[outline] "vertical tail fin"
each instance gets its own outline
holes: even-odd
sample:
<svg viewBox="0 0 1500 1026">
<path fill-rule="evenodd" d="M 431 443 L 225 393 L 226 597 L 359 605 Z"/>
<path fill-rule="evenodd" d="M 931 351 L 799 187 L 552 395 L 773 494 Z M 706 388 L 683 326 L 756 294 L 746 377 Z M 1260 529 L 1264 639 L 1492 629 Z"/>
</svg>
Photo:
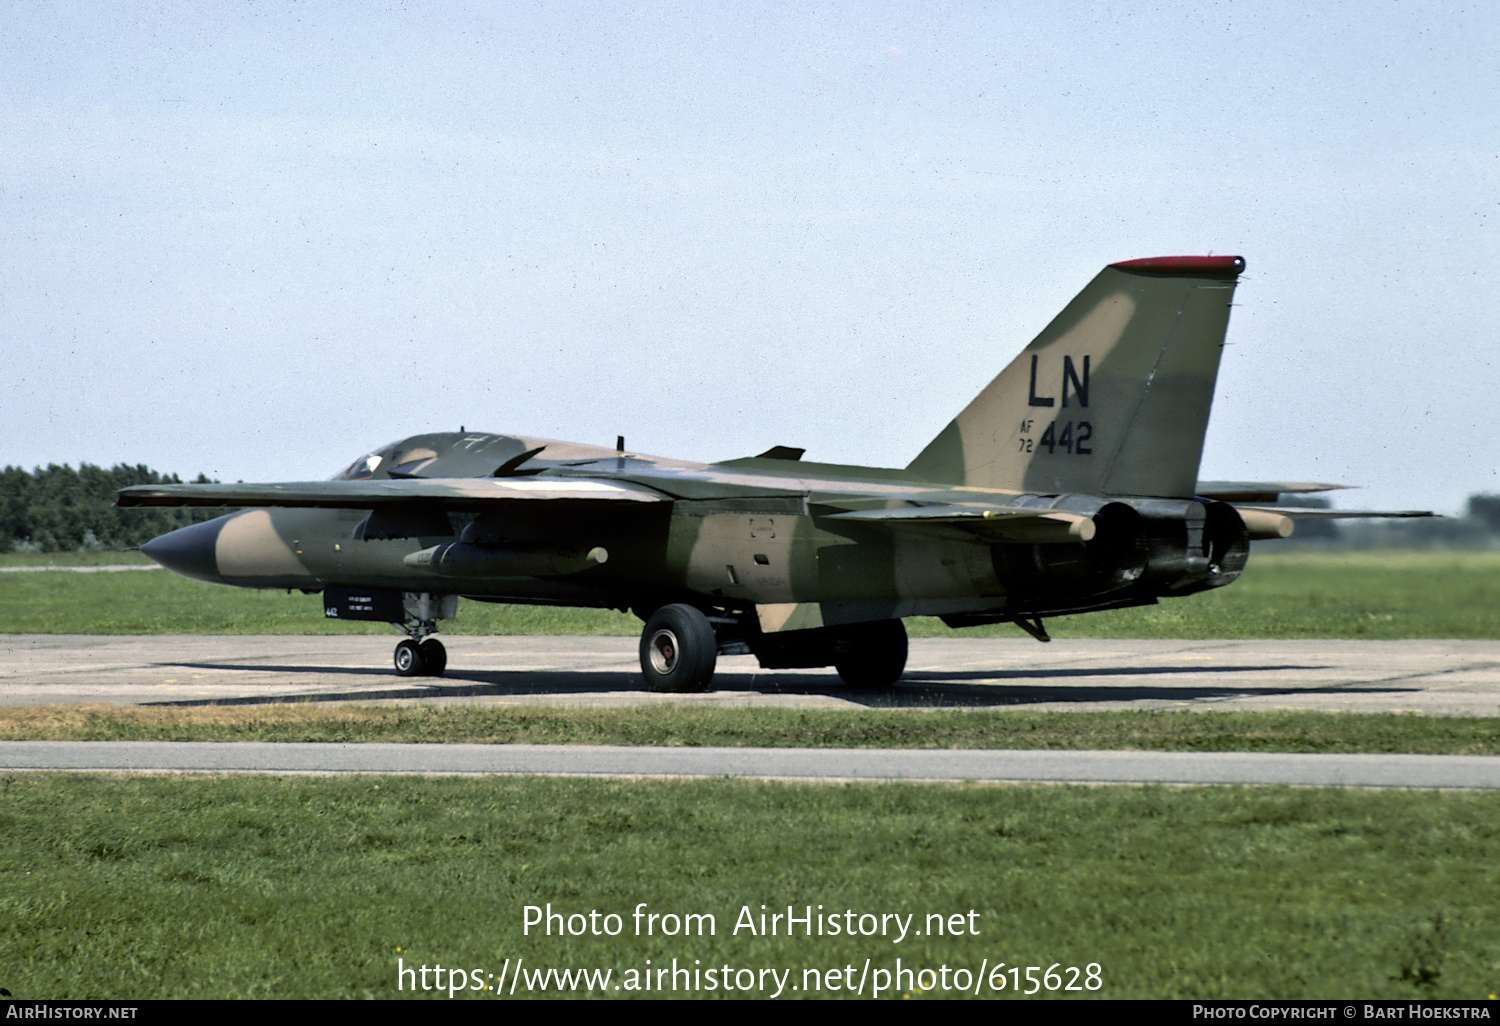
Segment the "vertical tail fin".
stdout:
<svg viewBox="0 0 1500 1026">
<path fill-rule="evenodd" d="M 930 480 L 1023 492 L 1186 497 L 1193 494 L 1234 287 L 1245 263 L 1240 257 L 1165 257 L 1108 265 L 989 386 L 984 389 L 909 465 L 909 472 Z"/>
</svg>

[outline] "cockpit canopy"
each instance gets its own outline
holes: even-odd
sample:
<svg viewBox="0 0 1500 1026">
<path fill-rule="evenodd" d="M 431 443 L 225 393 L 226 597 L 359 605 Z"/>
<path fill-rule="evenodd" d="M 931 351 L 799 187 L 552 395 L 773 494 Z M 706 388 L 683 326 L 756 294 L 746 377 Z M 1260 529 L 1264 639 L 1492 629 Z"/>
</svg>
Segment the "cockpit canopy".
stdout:
<svg viewBox="0 0 1500 1026">
<path fill-rule="evenodd" d="M 340 472 L 333 476 L 332 480 L 365 480 L 377 477 L 408 476 L 417 475 L 438 457 L 436 449 L 421 438 L 411 438 L 389 444 L 362 456 Z"/>
<path fill-rule="evenodd" d="M 497 474 L 530 474 L 555 466 L 583 466 L 605 459 L 619 459 L 627 455 L 617 450 L 545 439 L 474 432 L 450 432 L 416 435 L 387 445 L 362 456 L 331 479 L 343 481 L 413 477 L 436 478 L 485 477 Z M 630 453 L 631 460 L 652 459 Z"/>
</svg>

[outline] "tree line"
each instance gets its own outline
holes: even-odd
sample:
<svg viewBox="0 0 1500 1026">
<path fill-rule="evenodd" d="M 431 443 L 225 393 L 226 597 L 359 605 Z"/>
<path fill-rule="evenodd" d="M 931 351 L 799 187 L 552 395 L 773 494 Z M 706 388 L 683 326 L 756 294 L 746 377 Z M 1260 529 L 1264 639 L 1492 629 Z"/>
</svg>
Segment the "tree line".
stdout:
<svg viewBox="0 0 1500 1026">
<path fill-rule="evenodd" d="M 0 473 L 0 550 L 13 552 L 100 551 L 134 548 L 162 533 L 219 516 L 225 511 L 196 508 L 158 508 L 116 509 L 113 505 L 115 494 L 121 488 L 140 484 L 183 483 L 176 475 L 164 475 L 143 465 L 132 466 L 120 464 L 108 469 L 85 463 L 76 468 L 54 464 L 30 471 L 8 465 Z M 214 483 L 200 473 L 193 483 Z"/>
</svg>

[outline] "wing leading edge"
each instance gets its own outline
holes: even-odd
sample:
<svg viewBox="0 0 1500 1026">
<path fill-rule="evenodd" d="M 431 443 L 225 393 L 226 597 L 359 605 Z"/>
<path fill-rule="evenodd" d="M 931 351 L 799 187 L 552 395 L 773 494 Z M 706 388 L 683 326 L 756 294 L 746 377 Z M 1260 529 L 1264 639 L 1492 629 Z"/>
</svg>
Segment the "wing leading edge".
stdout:
<svg viewBox="0 0 1500 1026">
<path fill-rule="evenodd" d="M 115 505 L 122 507 L 170 506 L 365 509 L 418 502 L 446 509 L 477 509 L 495 502 L 560 500 L 652 503 L 670 501 L 667 495 L 646 486 L 627 482 L 549 476 L 525 478 L 477 478 L 328 481 L 267 484 L 206 484 L 133 486 L 119 491 Z"/>
</svg>

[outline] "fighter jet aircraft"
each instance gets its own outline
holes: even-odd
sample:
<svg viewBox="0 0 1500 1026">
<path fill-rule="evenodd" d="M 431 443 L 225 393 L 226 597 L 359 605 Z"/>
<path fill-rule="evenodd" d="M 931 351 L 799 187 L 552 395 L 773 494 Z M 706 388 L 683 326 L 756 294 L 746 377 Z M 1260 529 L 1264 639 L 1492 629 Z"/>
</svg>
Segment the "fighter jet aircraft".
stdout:
<svg viewBox="0 0 1500 1026">
<path fill-rule="evenodd" d="M 1420 512 L 1360 513 L 1275 506 L 1279 494 L 1331 489 L 1319 483 L 1200 482 L 1196 479 L 1234 287 L 1245 262 L 1236 256 L 1137 259 L 1108 266 L 906 467 L 889 469 L 805 462 L 802 449 L 777 445 L 757 456 L 704 465 L 599 447 L 520 436 L 461 431 L 413 436 L 363 455 L 330 481 L 255 485 L 146 485 L 121 490 L 118 506 L 246 507 L 239 512 L 157 537 L 142 550 L 178 574 L 218 584 L 322 592 L 327 617 L 390 622 L 409 635 L 395 647 L 399 675 L 441 675 L 447 654 L 432 634 L 466 600 L 629 609 L 644 620 L 639 663 L 653 691 L 697 691 L 710 684 L 719 654 L 752 654 L 767 668 L 834 666 L 848 685 L 886 687 L 902 676 L 908 654 L 903 616 L 936 615 L 952 628 L 1008 621 L 1046 642 L 1044 618 L 1149 604 L 1230 584 L 1245 568 L 1251 541 L 1288 537 L 1298 516 L 1428 516 Z"/>
</svg>

